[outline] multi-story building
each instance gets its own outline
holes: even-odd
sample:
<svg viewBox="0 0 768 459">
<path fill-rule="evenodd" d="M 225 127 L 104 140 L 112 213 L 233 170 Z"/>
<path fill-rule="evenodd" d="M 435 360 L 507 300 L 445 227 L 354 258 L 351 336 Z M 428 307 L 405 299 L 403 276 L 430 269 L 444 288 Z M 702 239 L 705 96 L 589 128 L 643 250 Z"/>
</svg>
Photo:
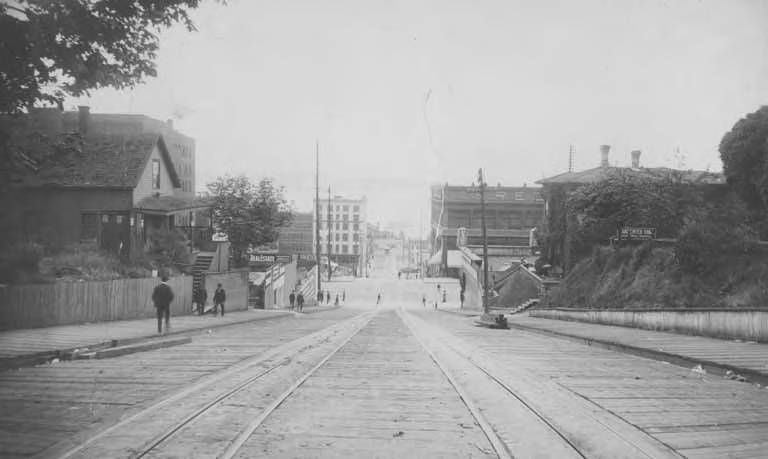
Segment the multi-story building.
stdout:
<svg viewBox="0 0 768 459">
<path fill-rule="evenodd" d="M 346 197 L 338 195 L 329 200 L 320 200 L 319 206 L 320 216 L 320 247 L 321 257 L 330 255 L 330 260 L 340 265 L 349 267 L 355 276 L 362 276 L 367 272 L 368 250 L 367 197 L 358 198 Z M 315 227 L 313 223 L 313 236 Z"/>
<path fill-rule="evenodd" d="M 532 231 L 543 217 L 544 201 L 539 187 L 504 187 L 500 186 L 487 186 L 485 193 L 485 214 L 488 246 L 496 247 L 494 253 L 504 258 L 529 256 L 533 242 Z M 446 185 L 434 185 L 431 189 L 431 251 L 433 258 L 439 260 L 440 270 L 446 274 L 451 267 L 449 261 L 449 252 L 457 250 L 459 246 L 478 247 L 483 246 L 481 220 L 482 216 L 480 196 L 476 189 L 469 186 Z"/>
</svg>

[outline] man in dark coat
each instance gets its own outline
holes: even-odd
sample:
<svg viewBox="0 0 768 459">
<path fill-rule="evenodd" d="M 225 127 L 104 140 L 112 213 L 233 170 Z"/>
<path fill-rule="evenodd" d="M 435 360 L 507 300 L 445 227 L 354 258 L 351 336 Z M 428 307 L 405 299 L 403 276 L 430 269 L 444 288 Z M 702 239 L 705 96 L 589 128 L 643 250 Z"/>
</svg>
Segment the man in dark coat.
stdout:
<svg viewBox="0 0 768 459">
<path fill-rule="evenodd" d="M 170 328 L 169 322 L 170 312 L 170 304 L 174 297 L 171 287 L 167 283 L 168 277 L 163 275 L 161 284 L 157 285 L 153 291 L 152 298 L 157 314 L 157 319 L 158 333 L 162 334 L 162 318 L 165 317 L 165 328 L 167 334 Z"/>
<path fill-rule="evenodd" d="M 291 310 L 292 308 L 293 310 L 296 302 L 296 296 L 294 292 L 291 292 L 289 296 L 289 301 Z"/>
<path fill-rule="evenodd" d="M 297 306 L 299 311 L 303 311 L 304 301 L 304 297 L 302 293 L 300 291 L 297 297 Z"/>
<path fill-rule="evenodd" d="M 197 314 L 202 315 L 204 311 L 205 304 L 207 300 L 207 291 L 203 285 L 200 285 L 195 291 L 193 295 L 193 300 L 196 306 Z"/>
<path fill-rule="evenodd" d="M 226 299 L 226 294 L 223 288 L 221 283 L 218 283 L 217 288 L 214 293 L 213 301 L 214 303 L 214 316 L 216 315 L 220 305 L 221 309 L 221 315 L 223 318 L 224 312 L 224 307 Z"/>
</svg>

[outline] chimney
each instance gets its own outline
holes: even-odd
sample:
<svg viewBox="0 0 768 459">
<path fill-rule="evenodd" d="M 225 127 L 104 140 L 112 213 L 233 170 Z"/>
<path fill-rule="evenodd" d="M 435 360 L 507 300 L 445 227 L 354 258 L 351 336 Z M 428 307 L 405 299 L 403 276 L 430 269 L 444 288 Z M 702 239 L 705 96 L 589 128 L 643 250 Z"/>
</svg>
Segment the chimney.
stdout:
<svg viewBox="0 0 768 459">
<path fill-rule="evenodd" d="M 609 166 L 608 157 L 609 157 L 610 145 L 602 145 L 600 146 L 601 156 L 601 167 L 607 167 Z"/>
<path fill-rule="evenodd" d="M 87 134 L 89 122 L 90 122 L 90 111 L 89 113 L 90 107 L 88 106 L 78 106 L 78 129 L 79 133 L 83 135 Z"/>
<path fill-rule="evenodd" d="M 640 161 L 641 151 L 639 150 L 633 150 L 631 152 L 632 168 L 635 169 L 639 169 L 640 167 Z"/>
<path fill-rule="evenodd" d="M 174 126 L 173 120 L 172 119 L 168 119 L 166 122 L 168 128 L 172 130 Z"/>
</svg>

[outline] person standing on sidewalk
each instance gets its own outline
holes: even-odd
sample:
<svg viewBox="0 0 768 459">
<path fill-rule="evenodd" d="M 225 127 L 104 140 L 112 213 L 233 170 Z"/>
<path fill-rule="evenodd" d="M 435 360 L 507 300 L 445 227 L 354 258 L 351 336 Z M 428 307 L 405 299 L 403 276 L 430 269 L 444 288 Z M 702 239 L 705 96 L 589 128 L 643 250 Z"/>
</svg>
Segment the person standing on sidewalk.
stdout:
<svg viewBox="0 0 768 459">
<path fill-rule="evenodd" d="M 204 286 L 205 285 L 200 285 L 195 291 L 193 295 L 193 301 L 195 304 L 198 315 L 203 315 L 206 302 L 207 302 L 207 291 Z"/>
<path fill-rule="evenodd" d="M 330 304 L 331 300 L 331 295 L 330 291 L 327 290 L 326 293 L 326 304 Z"/>
<path fill-rule="evenodd" d="M 296 300 L 298 309 L 300 312 L 303 311 L 304 299 L 304 297 L 302 293 L 300 291 L 299 293 Z"/>
<path fill-rule="evenodd" d="M 296 300 L 296 296 L 294 292 L 291 292 L 289 296 L 290 309 L 292 309 L 293 311 L 295 304 Z"/>
<path fill-rule="evenodd" d="M 221 283 L 219 283 L 215 291 L 213 299 L 214 305 L 214 316 L 216 315 L 220 305 L 221 309 L 221 316 L 223 317 L 225 312 L 225 308 L 226 294 L 225 290 L 223 288 Z"/>
<path fill-rule="evenodd" d="M 317 302 L 318 306 L 322 304 L 323 298 L 323 292 L 321 291 L 319 291 L 317 295 Z"/>
<path fill-rule="evenodd" d="M 165 318 L 165 328 L 166 334 L 170 329 L 169 319 L 170 317 L 170 304 L 174 297 L 171 287 L 167 283 L 168 277 L 163 275 L 161 284 L 157 285 L 154 289 L 152 295 L 152 300 L 156 309 L 157 315 L 158 334 L 162 334 L 162 319 Z"/>
</svg>

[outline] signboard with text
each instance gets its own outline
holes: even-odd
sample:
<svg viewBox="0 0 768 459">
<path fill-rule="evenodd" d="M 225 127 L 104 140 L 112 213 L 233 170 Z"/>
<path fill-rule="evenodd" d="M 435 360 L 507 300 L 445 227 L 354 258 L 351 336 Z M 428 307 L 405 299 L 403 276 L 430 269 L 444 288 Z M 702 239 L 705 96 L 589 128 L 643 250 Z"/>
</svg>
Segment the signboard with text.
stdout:
<svg viewBox="0 0 768 459">
<path fill-rule="evenodd" d="M 656 238 L 656 228 L 627 227 L 625 227 L 620 229 L 619 239 L 624 240 L 651 240 Z"/>
<path fill-rule="evenodd" d="M 250 256 L 249 261 L 252 263 L 291 263 L 292 259 L 291 255 L 268 254 L 252 253 Z"/>
</svg>

